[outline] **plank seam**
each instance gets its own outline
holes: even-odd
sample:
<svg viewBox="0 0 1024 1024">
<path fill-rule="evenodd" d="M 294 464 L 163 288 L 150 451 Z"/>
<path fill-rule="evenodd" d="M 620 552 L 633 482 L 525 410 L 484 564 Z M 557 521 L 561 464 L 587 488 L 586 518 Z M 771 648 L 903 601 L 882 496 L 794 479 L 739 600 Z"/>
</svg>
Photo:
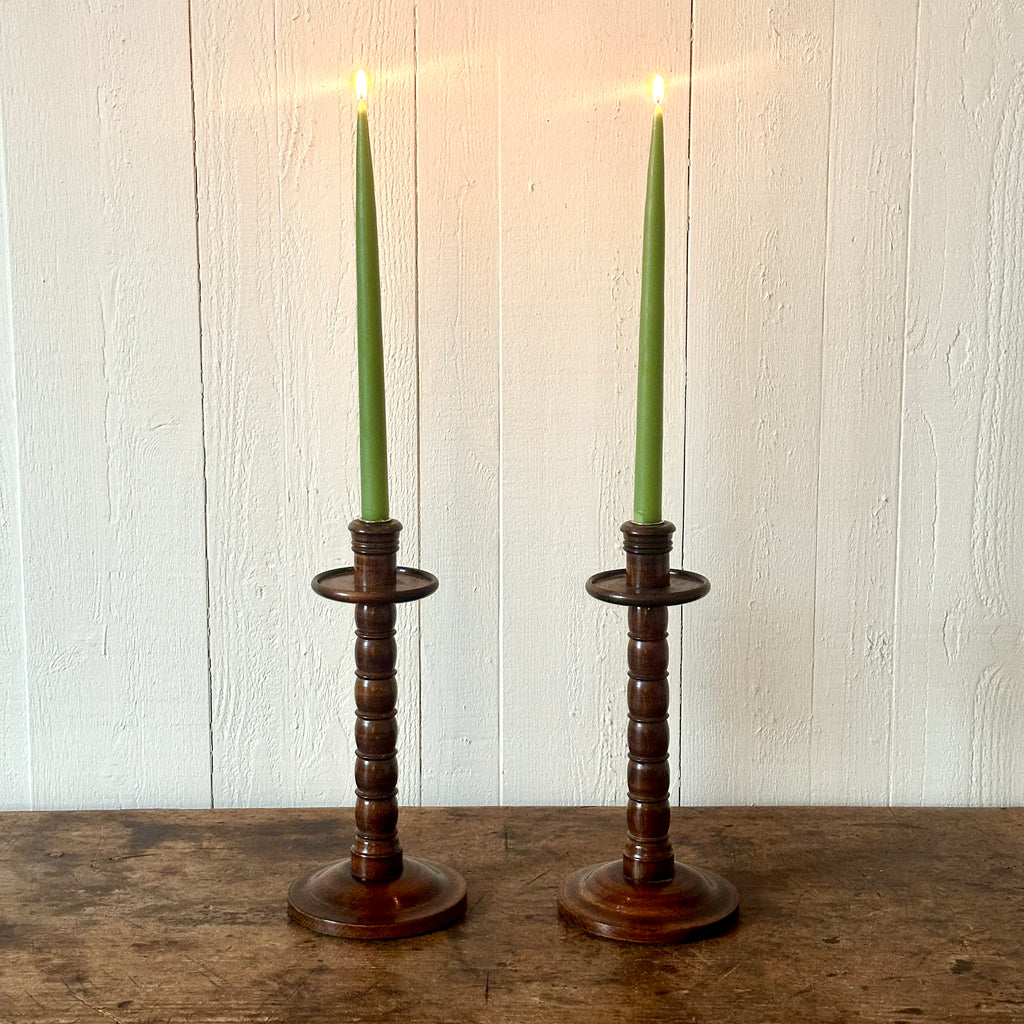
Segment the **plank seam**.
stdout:
<svg viewBox="0 0 1024 1024">
<path fill-rule="evenodd" d="M 815 530 L 812 563 L 814 567 L 813 593 L 811 605 L 812 619 L 810 683 L 808 698 L 810 727 L 807 738 L 807 754 L 806 801 L 811 804 L 815 777 L 814 760 L 814 714 L 817 671 L 817 632 L 820 568 L 818 561 L 818 554 L 821 531 L 821 515 L 820 500 L 822 485 L 821 475 L 822 432 L 824 397 L 824 346 L 826 342 L 828 287 L 828 274 L 830 254 L 829 236 L 832 192 L 831 169 L 835 111 L 836 41 L 836 0 L 833 0 L 831 24 L 828 117 L 826 136 L 824 213 L 821 291 L 821 308 L 819 358 L 819 395 L 817 419 L 817 444 L 815 488 Z"/>
<path fill-rule="evenodd" d="M 918 0 L 915 36 L 913 105 L 910 138 L 910 169 L 907 188 L 907 221 L 902 330 L 903 348 L 901 367 L 896 510 L 895 517 L 897 531 L 893 569 L 893 669 L 891 676 L 888 741 L 889 772 L 887 802 L 890 807 L 893 803 L 894 775 L 895 766 L 893 762 L 897 675 L 895 667 L 898 663 L 896 647 L 900 637 L 901 575 L 902 568 L 901 547 L 904 479 L 907 359 L 908 355 L 907 328 L 909 317 L 909 297 L 910 256 L 914 230 L 913 203 L 917 148 L 917 117 L 919 108 L 921 15 L 922 1 Z"/>
<path fill-rule="evenodd" d="M 274 304 L 274 337 L 280 366 L 280 428 L 282 436 L 280 499 L 287 520 L 292 492 L 293 412 L 295 404 L 291 393 L 292 333 L 288 328 L 288 315 L 284 308 L 286 291 L 284 190 L 286 153 L 290 152 L 291 140 L 286 145 L 282 137 L 281 88 L 281 35 L 279 31 L 281 8 L 279 0 L 274 0 L 272 33 L 274 116 L 277 168 L 276 182 L 277 206 L 276 272 L 273 276 L 277 291 Z M 290 567 L 295 565 L 293 532 L 285 526 L 280 532 L 283 545 L 283 565 Z M 290 583 L 282 586 L 285 623 L 295 623 L 294 592 Z M 290 638 L 284 645 L 287 679 L 296 679 L 295 647 Z M 282 778 L 282 785 L 296 786 L 298 772 L 294 772 L 291 778 Z M 295 85 L 292 81 L 290 97 L 293 119 L 296 101 Z"/>
<path fill-rule="evenodd" d="M 687 116 L 687 150 L 685 200 L 686 207 L 684 251 L 683 340 L 683 397 L 681 517 L 679 534 L 680 564 L 685 565 L 687 450 L 689 408 L 688 403 L 688 348 L 689 338 L 691 243 L 690 231 L 692 188 L 692 151 L 693 141 L 692 122 L 693 102 L 694 0 L 690 1 Z M 677 731 L 676 800 L 677 805 L 682 805 L 682 793 L 684 682 L 684 615 L 680 615 L 678 634 L 679 638 Z"/>
<path fill-rule="evenodd" d="M 192 0 L 189 0 L 187 9 L 190 74 L 190 94 L 192 129 L 193 184 L 194 192 L 197 299 L 198 347 L 200 383 L 200 430 L 202 445 L 203 559 L 204 563 L 207 679 L 210 809 L 215 807 L 214 777 L 215 749 L 214 743 L 211 617 L 210 550 L 210 509 L 209 502 L 205 379 L 200 220 L 198 169 L 198 141 L 195 88 L 195 57 L 192 21 Z"/>
<path fill-rule="evenodd" d="M 13 493 L 11 497 L 12 516 L 11 521 L 12 532 L 17 539 L 17 565 L 22 642 L 20 656 L 26 725 L 27 782 L 30 811 L 35 809 L 34 762 L 32 751 L 31 707 L 28 662 L 27 596 L 26 590 L 25 546 L 22 509 L 23 488 L 22 486 L 17 367 L 15 340 L 12 242 L 7 168 L 5 118 L 2 93 L 0 95 L 0 221 L 4 228 L 4 282 L 7 300 L 7 325 L 11 395 L 11 414 L 13 446 Z"/>
<path fill-rule="evenodd" d="M 505 738 L 504 702 L 505 698 L 505 548 L 504 511 L 505 507 L 504 438 L 504 348 L 503 325 L 504 321 L 503 200 L 502 120 L 503 102 L 502 61 L 500 51 L 497 57 L 497 104 L 496 127 L 497 207 L 498 339 L 498 416 L 497 431 L 498 465 L 498 698 L 497 720 L 498 732 L 498 804 L 505 805 L 504 768 Z"/>
<path fill-rule="evenodd" d="M 414 400 L 416 448 L 415 461 L 417 522 L 416 527 L 416 565 L 422 560 L 422 523 L 424 512 L 422 501 L 422 374 L 420 287 L 420 210 L 419 195 L 420 173 L 418 26 L 419 4 L 413 3 L 413 128 L 414 149 L 413 158 L 413 196 L 414 214 L 413 219 L 414 301 L 414 338 L 416 371 Z M 418 757 L 417 804 L 423 806 L 423 671 L 424 661 L 422 613 L 421 602 L 416 602 L 417 652 L 417 751 Z"/>
</svg>

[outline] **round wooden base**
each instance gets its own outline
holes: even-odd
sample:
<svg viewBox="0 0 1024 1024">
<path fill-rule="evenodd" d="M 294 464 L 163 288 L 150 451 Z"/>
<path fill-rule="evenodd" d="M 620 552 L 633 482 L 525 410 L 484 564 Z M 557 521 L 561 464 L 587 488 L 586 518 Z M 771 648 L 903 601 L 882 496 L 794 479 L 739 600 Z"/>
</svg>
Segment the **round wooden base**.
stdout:
<svg viewBox="0 0 1024 1024">
<path fill-rule="evenodd" d="M 451 869 L 425 861 L 405 857 L 402 876 L 391 882 L 362 882 L 352 877 L 350 858 L 318 868 L 294 882 L 288 892 L 288 914 L 293 921 L 316 932 L 341 937 L 372 939 L 398 938 L 422 934 L 443 928 L 464 916 L 467 903 L 465 882 L 461 875 Z"/>
<path fill-rule="evenodd" d="M 559 913 L 569 921 L 598 936 L 637 943 L 668 943 L 692 941 L 723 933 L 737 923 L 739 895 L 732 884 L 713 872 L 676 862 L 674 878 L 666 882 L 640 885 L 625 880 L 622 858 L 607 863 L 588 866 L 573 873 L 562 884 L 558 899 Z"/>
</svg>

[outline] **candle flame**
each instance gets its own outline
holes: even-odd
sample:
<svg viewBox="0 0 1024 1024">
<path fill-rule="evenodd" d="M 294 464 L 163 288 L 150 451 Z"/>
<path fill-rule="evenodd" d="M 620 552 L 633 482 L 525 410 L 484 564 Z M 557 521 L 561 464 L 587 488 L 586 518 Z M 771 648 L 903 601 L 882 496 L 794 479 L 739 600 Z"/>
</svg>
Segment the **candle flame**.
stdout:
<svg viewBox="0 0 1024 1024">
<path fill-rule="evenodd" d="M 664 79 L 660 74 L 654 76 L 653 83 L 653 100 L 656 105 L 662 105 L 664 98 Z"/>
<path fill-rule="evenodd" d="M 368 94 L 368 83 L 366 71 L 360 68 L 356 74 L 355 83 L 357 98 L 360 102 L 366 102 Z"/>
</svg>

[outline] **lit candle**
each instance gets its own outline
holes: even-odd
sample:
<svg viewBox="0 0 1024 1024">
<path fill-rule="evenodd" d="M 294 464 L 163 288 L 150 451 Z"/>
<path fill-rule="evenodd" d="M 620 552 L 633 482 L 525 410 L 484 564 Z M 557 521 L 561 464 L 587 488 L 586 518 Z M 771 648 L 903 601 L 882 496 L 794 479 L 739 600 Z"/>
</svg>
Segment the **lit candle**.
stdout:
<svg viewBox="0 0 1024 1024">
<path fill-rule="evenodd" d="M 644 226 L 639 342 L 637 403 L 637 420 L 633 520 L 639 524 L 661 523 L 663 428 L 665 218 L 664 179 L 664 141 L 661 103 L 664 95 L 664 80 L 658 74 L 653 83 L 654 113 L 649 158 Z"/>
<path fill-rule="evenodd" d="M 383 348 L 377 222 L 367 110 L 367 75 L 361 68 L 355 77 L 358 102 L 356 161 L 356 254 L 361 504 L 361 518 L 366 521 L 381 521 L 389 518 Z"/>
</svg>

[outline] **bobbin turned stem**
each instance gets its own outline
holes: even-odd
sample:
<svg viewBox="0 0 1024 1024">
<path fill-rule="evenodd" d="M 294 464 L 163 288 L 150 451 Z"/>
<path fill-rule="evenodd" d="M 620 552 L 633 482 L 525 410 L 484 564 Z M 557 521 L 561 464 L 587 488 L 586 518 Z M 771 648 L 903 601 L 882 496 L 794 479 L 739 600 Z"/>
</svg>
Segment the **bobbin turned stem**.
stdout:
<svg viewBox="0 0 1024 1024">
<path fill-rule="evenodd" d="M 356 837 L 351 849 L 352 877 L 362 881 L 387 881 L 400 877 L 403 867 L 402 848 L 398 837 L 397 686 L 396 677 L 395 604 L 365 603 L 355 605 L 355 694 L 356 714 L 355 735 Z M 356 519 L 351 525 L 355 588 L 372 591 L 394 588 L 397 576 L 396 558 L 401 524 L 394 519 L 372 524 Z"/>
<path fill-rule="evenodd" d="M 628 768 L 627 837 L 623 855 L 624 876 L 634 883 L 645 883 L 670 880 L 674 873 L 674 855 L 669 835 L 671 819 L 669 750 L 668 607 L 632 607 L 628 609 L 628 681 L 627 688 L 629 764 Z M 638 588 L 666 588 L 669 582 L 669 562 L 674 526 L 667 522 L 643 526 L 630 522 L 622 526 L 626 556 L 626 586 Z"/>
</svg>

